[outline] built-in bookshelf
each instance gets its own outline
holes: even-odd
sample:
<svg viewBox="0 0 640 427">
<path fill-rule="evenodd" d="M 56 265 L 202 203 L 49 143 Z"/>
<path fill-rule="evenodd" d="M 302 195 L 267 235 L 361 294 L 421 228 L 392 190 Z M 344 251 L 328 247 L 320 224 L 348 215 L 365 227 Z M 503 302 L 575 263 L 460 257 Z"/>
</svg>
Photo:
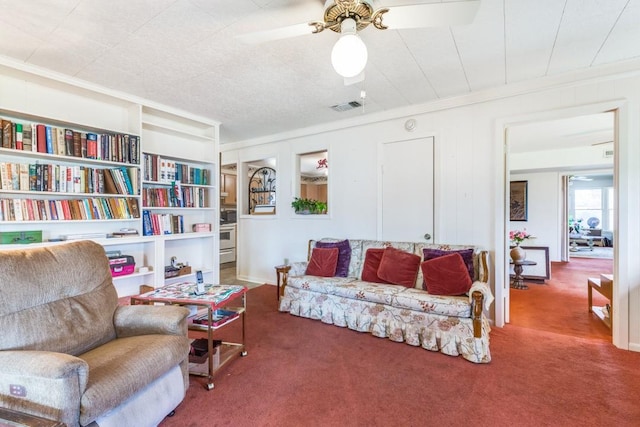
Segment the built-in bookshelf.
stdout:
<svg viewBox="0 0 640 427">
<path fill-rule="evenodd" d="M 90 221 L 97 220 L 135 221 L 140 219 L 140 193 L 139 136 L 99 130 L 79 129 L 79 125 L 58 125 L 53 123 L 33 121 L 17 115 L 0 115 L 0 146 L 0 221 L 8 223 L 62 221 Z M 62 239 L 64 235 L 51 237 Z"/>
<path fill-rule="evenodd" d="M 42 235 L 42 242 L 33 245 L 52 245 L 72 239 L 91 239 L 112 250 L 133 256 L 136 262 L 136 273 L 113 278 L 120 296 L 138 294 L 141 285 L 156 287 L 182 280 L 193 280 L 197 270 L 203 271 L 207 282 L 217 283 L 219 275 L 218 251 L 219 217 L 217 171 L 219 124 L 214 121 L 119 94 L 37 70 L 8 65 L 0 59 L 0 89 L 4 95 L 0 98 L 0 232 L 19 233 L 35 231 Z M 164 270 L 174 256 L 179 262 L 191 266 L 192 275 L 165 279 Z M 147 218 L 163 226 L 150 232 L 144 227 Z M 1 244 L 0 250 L 26 247 L 20 244 Z"/>
</svg>

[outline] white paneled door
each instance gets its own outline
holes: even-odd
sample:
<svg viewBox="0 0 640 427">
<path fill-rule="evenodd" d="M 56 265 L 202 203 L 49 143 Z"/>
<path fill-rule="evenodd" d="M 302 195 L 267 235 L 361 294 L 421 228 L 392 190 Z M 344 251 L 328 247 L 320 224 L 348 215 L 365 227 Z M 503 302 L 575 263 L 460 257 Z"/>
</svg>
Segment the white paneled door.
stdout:
<svg viewBox="0 0 640 427">
<path fill-rule="evenodd" d="M 381 191 L 382 195 L 379 226 L 379 234 L 383 240 L 396 241 L 425 241 L 425 234 L 431 236 L 428 242 L 433 242 L 434 222 L 434 208 L 433 204 L 434 196 L 434 137 L 422 138 L 381 144 L 380 155 Z"/>
</svg>

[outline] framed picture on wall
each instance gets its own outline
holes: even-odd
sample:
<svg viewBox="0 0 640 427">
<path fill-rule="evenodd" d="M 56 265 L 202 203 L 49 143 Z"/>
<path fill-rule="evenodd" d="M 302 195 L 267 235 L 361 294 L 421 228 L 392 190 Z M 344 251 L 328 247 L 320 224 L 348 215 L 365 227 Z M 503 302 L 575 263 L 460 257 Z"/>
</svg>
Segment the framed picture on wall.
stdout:
<svg viewBox="0 0 640 427">
<path fill-rule="evenodd" d="M 510 221 L 527 221 L 527 213 L 528 209 L 527 202 L 527 185 L 528 181 L 510 181 Z"/>
</svg>

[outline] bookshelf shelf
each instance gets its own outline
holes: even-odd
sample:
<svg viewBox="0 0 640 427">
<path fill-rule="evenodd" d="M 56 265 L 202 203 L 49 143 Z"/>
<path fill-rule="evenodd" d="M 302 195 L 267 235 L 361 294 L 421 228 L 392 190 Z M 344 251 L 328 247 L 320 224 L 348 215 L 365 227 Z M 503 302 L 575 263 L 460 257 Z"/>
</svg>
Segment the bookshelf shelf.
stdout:
<svg viewBox="0 0 640 427">
<path fill-rule="evenodd" d="M 79 203 L 85 206 L 84 218 L 69 216 L 33 214 L 19 216 L 14 222 L 15 214 L 0 216 L 1 231 L 20 232 L 41 231 L 43 242 L 31 244 L 41 246 L 61 244 L 58 240 L 64 236 L 97 233 L 108 237 L 124 228 L 138 231 L 135 237 L 91 238 L 105 247 L 135 257 L 136 273 L 114 278 L 119 296 L 138 294 L 140 285 L 159 287 L 166 283 L 163 274 L 157 274 L 170 264 L 172 256 L 204 271 L 206 282 L 218 283 L 219 276 L 218 246 L 219 204 L 218 187 L 219 123 L 208 119 L 147 102 L 138 98 L 128 98 L 98 87 L 89 87 L 33 70 L 17 69 L 0 63 L 0 86 L 13 88 L 0 102 L 0 174 L 4 165 L 6 171 L 36 164 L 48 168 L 60 179 L 63 171 L 82 169 L 85 187 L 66 187 L 74 180 L 65 179 L 65 185 L 49 176 L 46 185 L 32 187 L 30 177 L 21 183 L 5 173 L 4 181 L 0 181 L 0 207 L 14 211 L 14 205 L 32 207 L 47 204 L 52 213 L 61 205 Z M 150 179 L 152 169 L 142 156 L 156 156 L 178 166 L 179 187 L 191 201 L 186 207 L 145 207 L 143 201 L 145 189 L 174 190 L 167 177 Z M 148 214 L 178 216 L 183 234 L 144 235 L 144 211 Z M 71 139 L 65 139 L 67 129 L 80 141 L 80 151 L 72 151 Z M 212 232 L 192 232 L 192 225 L 210 223 Z M 109 208 L 112 218 L 103 218 L 104 204 L 118 205 Z M 26 245 L 0 244 L 0 250 L 18 248 Z M 106 189 L 105 174 L 111 177 L 115 188 Z M 4 137 L 5 125 L 11 134 L 10 143 Z M 45 144 L 38 145 L 42 132 L 44 126 Z M 137 272 L 142 265 L 150 270 L 144 273 Z M 123 176 L 115 175 L 126 170 L 129 181 Z M 100 186 L 102 174 L 105 187 Z M 47 127 L 51 135 L 47 141 Z"/>
</svg>

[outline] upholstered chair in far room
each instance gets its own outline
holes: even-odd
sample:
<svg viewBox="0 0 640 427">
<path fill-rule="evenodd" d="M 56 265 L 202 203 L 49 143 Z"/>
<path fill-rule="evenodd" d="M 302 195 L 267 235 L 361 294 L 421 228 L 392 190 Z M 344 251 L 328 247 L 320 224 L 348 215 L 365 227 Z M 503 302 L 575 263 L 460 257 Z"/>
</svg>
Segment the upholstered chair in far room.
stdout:
<svg viewBox="0 0 640 427">
<path fill-rule="evenodd" d="M 155 426 L 183 400 L 188 384 L 188 367 L 187 308 L 175 306 L 119 306 L 106 254 L 102 246 L 89 240 L 50 246 L 15 250 L 0 250 L 0 401 L 0 407 L 63 422 L 68 426 Z"/>
</svg>

